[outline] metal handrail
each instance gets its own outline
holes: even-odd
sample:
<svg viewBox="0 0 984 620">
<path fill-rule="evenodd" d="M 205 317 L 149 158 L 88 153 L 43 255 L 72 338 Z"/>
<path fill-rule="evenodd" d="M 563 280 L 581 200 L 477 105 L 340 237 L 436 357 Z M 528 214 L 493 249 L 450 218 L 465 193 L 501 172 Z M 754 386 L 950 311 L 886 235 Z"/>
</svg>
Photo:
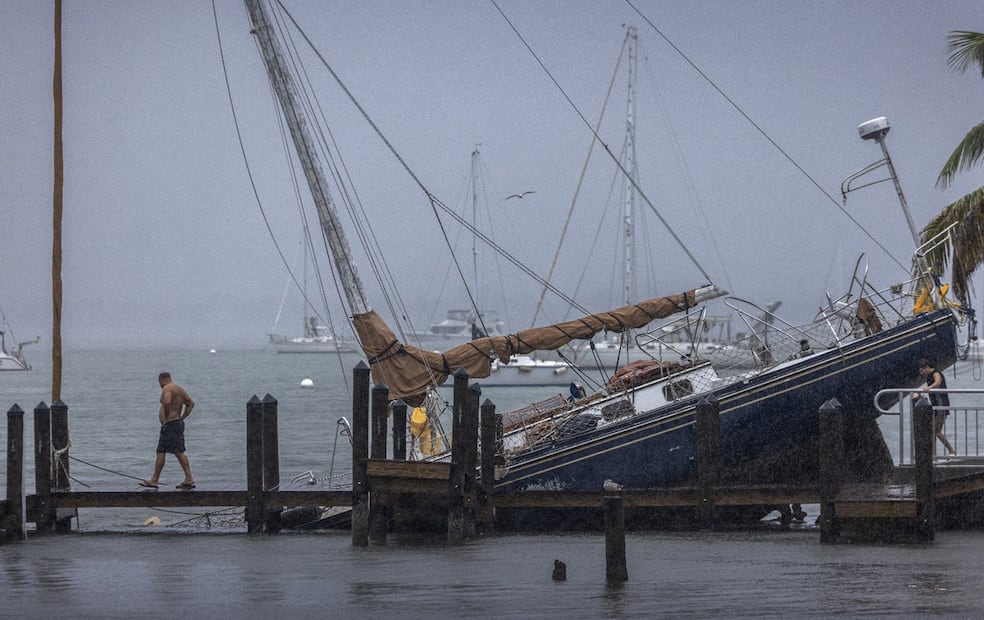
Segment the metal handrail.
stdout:
<svg viewBox="0 0 984 620">
<path fill-rule="evenodd" d="M 934 406 L 933 410 L 946 410 L 954 416 L 952 430 L 948 437 L 955 447 L 963 441 L 958 450 L 959 459 L 984 456 L 982 449 L 981 418 L 984 413 L 984 404 L 976 405 L 956 404 L 952 403 L 947 407 Z M 911 425 L 907 436 L 905 403 L 910 402 L 909 415 L 911 415 L 911 403 L 915 400 L 912 396 L 920 397 L 926 394 L 920 386 L 916 388 L 889 388 L 878 391 L 873 398 L 874 409 L 883 415 L 896 415 L 899 419 L 899 464 L 911 463 L 914 452 L 912 444 Z M 932 390 L 936 393 L 943 393 L 949 395 L 971 395 L 984 397 L 984 388 L 946 388 Z M 905 446 L 909 444 L 909 459 L 907 462 Z M 883 406 L 883 402 L 893 402 L 890 407 Z M 984 403 L 984 398 L 974 399 Z M 962 420 L 963 432 L 959 432 Z"/>
</svg>

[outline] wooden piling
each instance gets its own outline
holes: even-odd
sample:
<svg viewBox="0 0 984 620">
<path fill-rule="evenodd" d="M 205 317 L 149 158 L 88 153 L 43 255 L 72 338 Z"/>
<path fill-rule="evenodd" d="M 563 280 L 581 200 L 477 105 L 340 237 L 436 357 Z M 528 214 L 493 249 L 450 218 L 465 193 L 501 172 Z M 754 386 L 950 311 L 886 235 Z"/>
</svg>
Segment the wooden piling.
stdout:
<svg viewBox="0 0 984 620">
<path fill-rule="evenodd" d="M 278 400 L 267 392 L 261 403 L 262 413 L 262 460 L 264 506 L 268 505 L 266 499 L 270 494 L 279 490 L 280 482 L 279 458 L 278 415 Z M 282 507 L 265 507 L 263 530 L 268 533 L 276 533 L 281 529 L 280 518 Z"/>
<path fill-rule="evenodd" d="M 389 393 L 388 386 L 381 382 L 373 386 L 371 396 L 371 421 L 370 458 L 375 459 L 385 460 L 387 456 L 387 427 L 389 403 Z M 369 507 L 369 544 L 385 544 L 388 530 L 387 508 L 380 493 L 370 488 Z"/>
<path fill-rule="evenodd" d="M 478 450 L 480 415 L 480 405 L 481 387 L 477 384 L 472 384 L 468 386 L 466 408 L 462 426 L 466 436 L 463 442 L 464 455 L 462 461 L 464 472 L 464 483 L 463 496 L 464 500 L 463 521 L 463 536 L 467 539 L 474 539 L 477 534 L 476 516 L 478 488 L 477 476 L 478 468 Z"/>
<path fill-rule="evenodd" d="M 52 456 L 51 415 L 50 408 L 42 401 L 34 409 L 35 479 L 35 512 L 36 532 L 43 533 L 53 531 L 55 527 L 55 512 L 51 497 L 52 481 Z"/>
<path fill-rule="evenodd" d="M 370 369 L 364 361 L 360 361 L 353 370 L 352 443 L 352 500 L 351 533 L 353 546 L 369 546 L 369 496 L 367 462 L 369 454 L 369 407 Z"/>
<path fill-rule="evenodd" d="M 821 543 L 837 543 L 839 537 L 835 507 L 835 500 L 842 487 L 844 478 L 844 423 L 842 407 L 836 398 L 832 398 L 821 405 L 819 412 L 819 484 L 821 513 L 819 519 Z"/>
<path fill-rule="evenodd" d="M 719 401 L 712 395 L 700 399 L 696 406 L 696 430 L 699 503 L 697 507 L 697 519 L 703 528 L 714 528 L 714 508 L 715 500 L 712 489 L 719 483 L 721 466 L 720 461 L 720 426 Z"/>
<path fill-rule="evenodd" d="M 500 450 L 496 440 L 496 432 L 497 424 L 501 429 L 502 419 L 501 414 L 496 414 L 496 405 L 487 398 L 480 407 L 480 454 L 481 458 L 479 487 L 477 493 L 476 525 L 481 532 L 490 529 L 494 523 L 494 512 L 492 500 L 496 459 Z"/>
<path fill-rule="evenodd" d="M 15 403 L 7 412 L 7 466 L 6 491 L 8 508 L 4 525 L 7 539 L 26 540 L 26 505 L 24 493 L 25 474 L 24 459 L 24 411 Z"/>
<path fill-rule="evenodd" d="M 464 442 L 466 441 L 465 418 L 469 398 L 468 391 L 469 375 L 465 369 L 461 368 L 454 373 L 454 382 L 452 412 L 452 440 L 451 469 L 449 485 L 449 496 L 448 529 L 447 536 L 448 542 L 453 544 L 462 542 L 465 535 L 464 513 L 465 507 L 464 493 L 465 489 L 465 471 L 462 461 L 465 451 Z"/>
<path fill-rule="evenodd" d="M 402 461 L 407 461 L 407 412 L 408 406 L 403 400 L 397 400 L 392 403 L 392 422 L 393 460 Z"/>
<path fill-rule="evenodd" d="M 69 442 L 68 407 L 62 400 L 58 399 L 50 405 L 53 458 L 55 462 L 55 476 L 54 483 L 55 489 L 62 491 L 71 489 L 69 457 Z"/>
<path fill-rule="evenodd" d="M 263 403 L 255 394 L 248 402 L 246 406 L 246 450 L 247 480 L 247 494 L 246 517 L 248 533 L 258 533 L 262 531 L 264 519 L 263 468 Z"/>
<path fill-rule="evenodd" d="M 61 399 L 57 399 L 50 405 L 52 436 L 52 458 L 55 466 L 54 479 L 54 489 L 60 491 L 71 490 L 70 465 L 70 438 L 69 434 L 68 407 Z M 62 533 L 71 532 L 71 518 L 77 516 L 77 509 L 64 510 L 55 505 L 56 532 Z"/>
<path fill-rule="evenodd" d="M 613 583 L 624 582 L 628 580 L 626 555 L 623 497 L 615 495 L 607 495 L 603 498 L 605 533 L 606 565 L 606 581 Z"/>
<path fill-rule="evenodd" d="M 937 440 L 933 431 L 934 411 L 928 397 L 921 397 L 914 402 L 912 411 L 913 423 L 914 465 L 916 508 L 915 539 L 919 542 L 932 542 L 935 537 L 934 519 L 935 503 L 933 488 L 934 475 L 933 455 L 935 444 Z"/>
</svg>

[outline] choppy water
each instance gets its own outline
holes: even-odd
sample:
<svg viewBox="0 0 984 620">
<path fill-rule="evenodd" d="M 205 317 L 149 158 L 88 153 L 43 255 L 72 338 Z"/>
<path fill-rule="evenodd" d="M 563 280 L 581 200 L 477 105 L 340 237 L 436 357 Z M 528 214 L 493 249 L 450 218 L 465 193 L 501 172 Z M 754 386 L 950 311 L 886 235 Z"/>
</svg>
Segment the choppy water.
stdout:
<svg viewBox="0 0 984 620">
<path fill-rule="evenodd" d="M 979 575 L 984 533 L 939 532 L 935 543 L 923 546 L 820 546 L 812 509 L 806 526 L 796 529 L 767 528 L 756 532 L 633 533 L 627 535 L 628 583 L 606 586 L 604 538 L 601 534 L 490 537 L 457 546 L 392 539 L 388 547 L 352 548 L 347 532 L 247 536 L 241 527 L 213 519 L 209 529 L 194 509 L 171 510 L 82 510 L 78 532 L 65 536 L 32 537 L 25 543 L 0 546 L 0 617 L 208 617 L 264 617 L 286 612 L 293 617 L 666 617 L 693 616 L 756 617 L 849 615 L 979 617 L 984 611 L 984 590 Z M 66 352 L 62 397 L 69 407 L 72 448 L 74 485 L 129 485 L 150 474 L 157 437 L 157 372 L 167 368 L 198 402 L 187 428 L 188 454 L 197 479 L 204 482 L 245 482 L 245 405 L 251 396 L 272 394 L 279 401 L 281 478 L 310 470 L 321 479 L 331 472 L 346 482 L 351 462 L 347 442 L 340 438 L 332 466 L 337 418 L 350 415 L 351 398 L 345 383 L 357 358 L 274 354 L 266 351 L 149 351 Z M 46 360 L 33 359 L 35 370 L 27 373 L 0 373 L 0 408 L 18 404 L 25 410 L 26 437 L 32 437 L 32 410 L 40 401 L 49 402 L 50 378 Z M 482 393 L 506 411 L 555 390 L 486 390 Z M 971 366 L 946 374 L 951 387 L 979 386 Z M 567 581 L 553 582 L 551 574 L 554 558 L 567 562 Z M 168 460 L 162 481 L 175 484 L 182 476 L 176 461 Z M 304 376 L 316 381 L 313 389 L 299 388 Z M 149 516 L 158 516 L 162 526 L 143 526 Z M 0 438 L 6 446 L 5 423 Z"/>
</svg>

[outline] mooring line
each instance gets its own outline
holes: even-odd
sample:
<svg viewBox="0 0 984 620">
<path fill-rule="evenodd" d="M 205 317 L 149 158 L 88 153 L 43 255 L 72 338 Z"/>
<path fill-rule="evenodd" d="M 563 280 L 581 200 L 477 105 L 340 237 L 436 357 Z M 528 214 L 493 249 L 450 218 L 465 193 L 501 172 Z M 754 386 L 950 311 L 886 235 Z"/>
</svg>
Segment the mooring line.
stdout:
<svg viewBox="0 0 984 620">
<path fill-rule="evenodd" d="M 103 471 L 121 476 L 135 480 L 142 480 L 142 478 L 121 472 L 100 466 L 86 461 L 74 456 L 69 455 L 70 460 L 71 459 Z"/>
</svg>

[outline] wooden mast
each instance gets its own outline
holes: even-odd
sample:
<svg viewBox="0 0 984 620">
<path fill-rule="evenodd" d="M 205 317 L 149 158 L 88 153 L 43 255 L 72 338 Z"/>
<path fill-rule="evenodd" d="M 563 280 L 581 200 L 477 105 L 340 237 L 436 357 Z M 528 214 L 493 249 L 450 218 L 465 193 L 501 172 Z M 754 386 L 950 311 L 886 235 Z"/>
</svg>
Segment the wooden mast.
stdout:
<svg viewBox="0 0 984 620">
<path fill-rule="evenodd" d="M 51 401 L 55 402 L 60 399 L 62 372 L 61 313 L 62 303 L 62 281 L 61 277 L 62 257 L 62 228 L 64 172 L 62 130 L 62 97 L 61 26 L 62 4 L 61 0 L 54 0 L 54 46 L 53 91 L 53 206 L 51 275 L 52 279 L 52 372 Z"/>
<path fill-rule="evenodd" d="M 297 96 L 297 91 L 290 69 L 285 63 L 279 42 L 267 17 L 262 0 L 245 0 L 246 5 L 270 80 L 279 101 L 314 201 L 317 207 L 321 225 L 334 258 L 350 312 L 354 314 L 363 314 L 369 311 L 369 305 L 350 253 L 348 244 L 329 193 L 329 186 L 322 169 L 316 145 L 308 130 L 309 122 Z"/>
</svg>

